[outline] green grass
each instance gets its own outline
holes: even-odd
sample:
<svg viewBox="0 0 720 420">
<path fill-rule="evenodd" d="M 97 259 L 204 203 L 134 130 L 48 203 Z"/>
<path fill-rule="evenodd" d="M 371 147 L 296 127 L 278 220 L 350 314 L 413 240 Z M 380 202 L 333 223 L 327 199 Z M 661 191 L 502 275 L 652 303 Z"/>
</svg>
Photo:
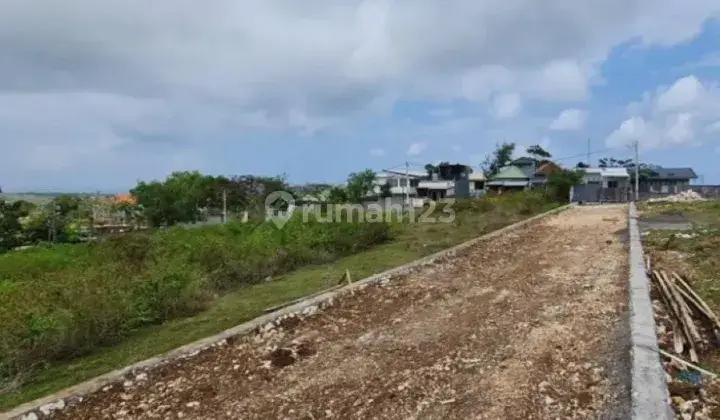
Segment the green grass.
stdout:
<svg viewBox="0 0 720 420">
<path fill-rule="evenodd" d="M 680 252 L 686 256 L 685 260 L 689 267 L 696 275 L 694 286 L 698 289 L 702 297 L 707 299 L 715 308 L 720 309 L 720 257 L 720 201 L 710 201 L 693 203 L 660 203 L 644 204 L 639 207 L 641 217 L 649 220 L 666 215 L 683 215 L 692 225 L 692 231 L 651 231 L 643 240 L 647 250 L 656 252 L 673 251 Z"/>
<path fill-rule="evenodd" d="M 457 216 L 453 223 L 439 223 L 393 224 L 391 240 L 323 264 L 307 265 L 288 273 L 273 276 L 272 281 L 255 283 L 245 287 L 228 289 L 218 297 L 204 310 L 191 317 L 176 317 L 163 323 L 136 328 L 111 345 L 95 345 L 89 353 L 54 361 L 21 377 L 22 383 L 0 394 L 0 408 L 6 409 L 72 385 L 109 371 L 156 355 L 239 324 L 262 314 L 265 308 L 321 290 L 336 282 L 347 269 L 355 280 L 386 270 L 457 244 L 557 206 L 536 195 L 522 194 L 514 197 L 493 198 L 456 204 Z"/>
</svg>

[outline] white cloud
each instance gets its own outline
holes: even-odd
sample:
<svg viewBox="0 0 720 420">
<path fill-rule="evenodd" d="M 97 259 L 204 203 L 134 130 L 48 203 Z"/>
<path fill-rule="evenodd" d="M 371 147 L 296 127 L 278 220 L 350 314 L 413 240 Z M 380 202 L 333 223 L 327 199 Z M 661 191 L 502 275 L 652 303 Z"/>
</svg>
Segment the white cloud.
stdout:
<svg viewBox="0 0 720 420">
<path fill-rule="evenodd" d="M 452 148 L 453 151 L 458 152 L 462 151 L 462 146 L 458 145 L 453 145 Z"/>
<path fill-rule="evenodd" d="M 496 96 L 493 100 L 491 112 L 494 117 L 498 119 L 510 119 L 518 115 L 522 106 L 522 101 L 520 95 L 513 93 L 509 93 Z"/>
<path fill-rule="evenodd" d="M 552 0 L 514 0 L 509 3 L 484 0 L 459 0 L 451 7 L 433 0 L 402 1 L 380 0 L 313 0 L 305 2 L 256 0 L 212 0 L 206 4 L 185 0 L 142 2 L 138 0 L 67 0 L 62 2 L 4 1 L 0 15 L 0 51 L 4 51 L 0 73 L 0 146 L 14 153 L 0 158 L 0 177 L 29 173 L 24 164 L 44 166 L 37 156 L 61 148 L 63 158 L 54 163 L 59 170 L 93 157 L 115 161 L 128 146 L 143 154 L 162 141 L 170 152 L 182 143 L 183 150 L 204 147 L 215 139 L 255 130 L 279 130 L 310 135 L 323 130 L 342 128 L 365 115 L 388 114 L 397 99 L 468 100 L 490 106 L 498 119 L 517 116 L 524 102 L 535 100 L 567 102 L 588 100 L 591 85 L 600 82 L 599 68 L 615 45 L 635 39 L 646 45 L 671 45 L 694 37 L 708 18 L 719 16 L 720 2 L 708 0 L 613 0 L 609 2 Z M 692 125 L 698 124 L 698 115 L 693 112 Z M 128 152 L 126 164 L 137 158 Z M 6 163 L 20 169 L 11 173 Z"/>
<path fill-rule="evenodd" d="M 690 113 L 682 113 L 674 116 L 674 121 L 671 122 L 667 131 L 667 137 L 672 144 L 677 144 L 679 145 L 691 143 L 694 138 L 693 119 L 693 115 Z"/>
<path fill-rule="evenodd" d="M 566 109 L 561 112 L 555 120 L 551 123 L 549 127 L 551 130 L 564 131 L 571 131 L 583 129 L 587 119 L 587 112 L 579 109 Z"/>
<path fill-rule="evenodd" d="M 411 156 L 415 156 L 419 155 L 426 149 L 428 145 L 428 141 L 421 141 L 423 142 L 419 142 L 411 144 L 407 151 L 407 155 Z"/>
<path fill-rule="evenodd" d="M 656 105 L 658 111 L 663 112 L 681 110 L 692 106 L 697 103 L 705 89 L 701 82 L 696 76 L 690 75 L 677 80 L 669 89 L 662 91 L 657 98 Z"/>
<path fill-rule="evenodd" d="M 637 140 L 644 149 L 653 149 L 678 146 L 685 146 L 701 144 L 706 141 L 705 135 L 713 131 L 714 126 L 720 117 L 720 90 L 716 84 L 702 81 L 692 74 L 678 79 L 672 85 L 659 88 L 654 94 L 646 93 L 641 101 L 627 108 L 634 113 L 607 137 L 607 144 L 611 147 L 629 145 Z"/>
<path fill-rule="evenodd" d="M 379 157 L 386 156 L 386 150 L 381 148 L 374 148 L 369 151 L 370 155 L 377 157 Z"/>
</svg>

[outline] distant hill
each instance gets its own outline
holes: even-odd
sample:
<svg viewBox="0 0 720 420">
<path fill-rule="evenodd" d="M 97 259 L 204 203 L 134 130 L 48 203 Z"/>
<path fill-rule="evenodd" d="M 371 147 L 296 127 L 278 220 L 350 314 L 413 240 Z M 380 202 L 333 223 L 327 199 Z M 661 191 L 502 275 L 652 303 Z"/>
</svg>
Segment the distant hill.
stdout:
<svg viewBox="0 0 720 420">
<path fill-rule="evenodd" d="M 51 201 L 56 197 L 63 195 L 70 195 L 81 196 L 92 195 L 87 193 L 73 193 L 51 192 L 23 192 L 19 193 L 4 193 L 0 195 L 10 202 L 22 200 L 39 205 L 45 204 Z"/>
</svg>

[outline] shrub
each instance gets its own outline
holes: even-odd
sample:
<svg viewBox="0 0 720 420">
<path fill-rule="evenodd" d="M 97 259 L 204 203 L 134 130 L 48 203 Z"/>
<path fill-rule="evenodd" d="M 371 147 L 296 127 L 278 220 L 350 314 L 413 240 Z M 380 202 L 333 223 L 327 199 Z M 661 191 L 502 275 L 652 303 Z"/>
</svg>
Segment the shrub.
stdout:
<svg viewBox="0 0 720 420">
<path fill-rule="evenodd" d="M 99 346 L 115 343 L 137 328 L 195 314 L 207 307 L 214 296 L 234 288 L 253 284 L 303 265 L 322 262 L 364 249 L 390 239 L 390 226 L 385 223 L 361 223 L 354 221 L 323 223 L 313 219 L 303 222 L 301 215 L 296 215 L 281 230 L 269 223 L 249 223 L 233 222 L 223 225 L 193 229 L 178 227 L 149 234 L 137 233 L 114 237 L 92 244 L 47 246 L 0 256 L 0 382 L 37 366 L 86 354 Z"/>
</svg>

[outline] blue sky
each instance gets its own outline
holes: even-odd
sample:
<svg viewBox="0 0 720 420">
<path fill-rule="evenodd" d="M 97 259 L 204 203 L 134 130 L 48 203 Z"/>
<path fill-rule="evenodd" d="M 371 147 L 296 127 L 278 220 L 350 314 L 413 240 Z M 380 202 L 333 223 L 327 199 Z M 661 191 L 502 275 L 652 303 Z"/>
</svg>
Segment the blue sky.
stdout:
<svg viewBox="0 0 720 420">
<path fill-rule="evenodd" d="M 642 161 L 667 166 L 692 166 L 705 183 L 720 183 L 720 97 L 720 1 L 618 0 L 603 3 L 567 0 L 494 2 L 482 0 L 452 0 L 453 7 L 435 0 L 310 0 L 301 3 L 278 0 L 213 0 L 206 2 L 158 0 L 150 4 L 136 0 L 69 0 L 61 5 L 31 0 L 9 0 L 0 5 L 0 146 L 0 186 L 7 191 L 119 191 L 131 188 L 138 179 L 162 178 L 173 170 L 197 170 L 214 174 L 287 174 L 291 182 L 342 182 L 350 171 L 399 167 L 409 160 L 414 167 L 445 160 L 477 166 L 498 141 L 516 141 L 519 151 L 530 144 L 541 144 L 568 166 L 585 159 L 589 137 L 594 161 L 603 156 L 632 157 L 631 143 L 639 141 Z"/>
</svg>

